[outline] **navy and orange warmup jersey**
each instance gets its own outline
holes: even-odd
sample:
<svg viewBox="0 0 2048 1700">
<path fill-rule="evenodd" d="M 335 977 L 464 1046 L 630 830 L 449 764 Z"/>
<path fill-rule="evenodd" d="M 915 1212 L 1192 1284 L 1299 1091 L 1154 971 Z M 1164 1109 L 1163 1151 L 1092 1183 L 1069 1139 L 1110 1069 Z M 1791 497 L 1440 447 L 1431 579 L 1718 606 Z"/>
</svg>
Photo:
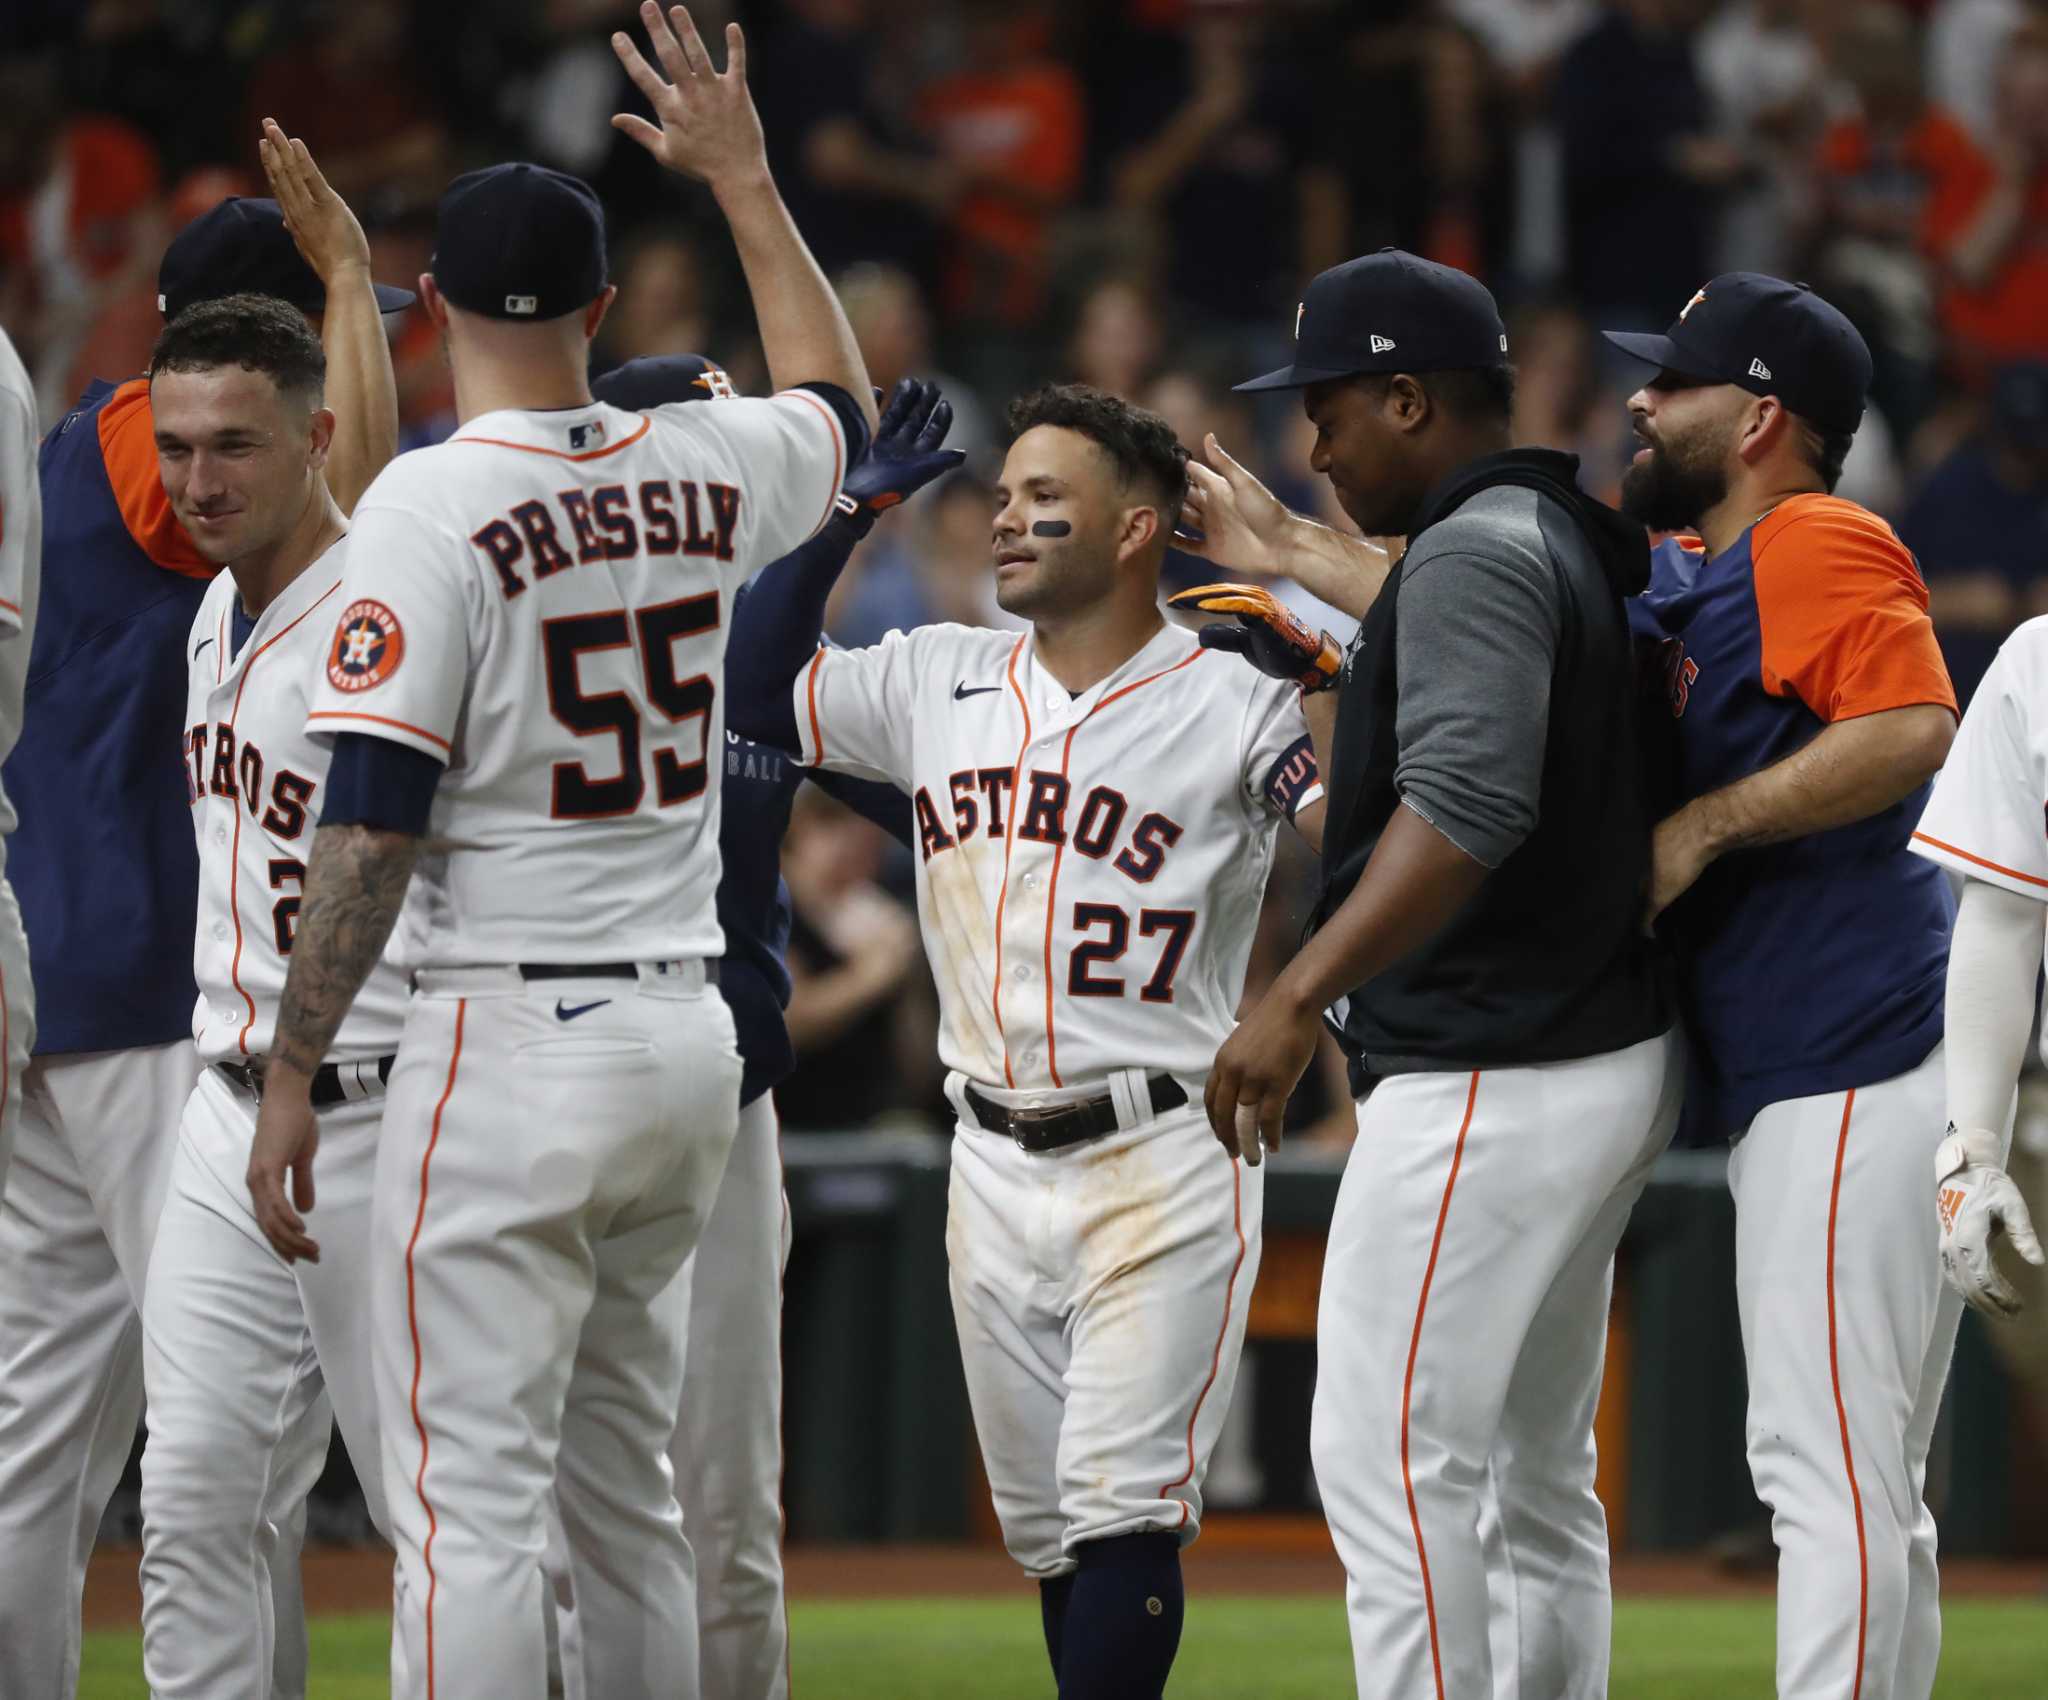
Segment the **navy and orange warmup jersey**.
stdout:
<svg viewBox="0 0 2048 1700">
<path fill-rule="evenodd" d="M 4 770 L 4 785 L 22 820 L 9 845 L 7 873 L 21 905 L 37 984 L 37 1054 L 135 1048 L 190 1037 L 195 996 L 193 950 L 198 874 L 181 749 L 189 628 L 213 572 L 175 521 L 161 488 L 146 383 L 138 379 L 116 386 L 96 382 L 43 441 L 38 462 L 44 516 L 42 598 L 31 652 L 22 735 Z"/>
<path fill-rule="evenodd" d="M 1953 901 L 1940 871 L 1907 850 L 1929 789 L 1924 785 L 1879 815 L 1831 831 L 1723 856 L 1668 914 L 1665 930 L 1680 952 L 1688 1019 L 1712 1102 L 1700 1107 L 1721 1132 L 1739 1133 L 1765 1105 L 1870 1084 L 1916 1067 L 1939 1041 Z M 1678 803 L 1734 783 L 1796 752 L 1831 723 L 1908 705 L 1957 703 L 1927 613 L 1927 592 L 1911 555 L 1886 523 L 1845 499 L 1809 494 L 1781 503 L 1720 555 L 1707 559 L 1695 543 L 1667 542 L 1654 553 L 1650 588 L 1630 605 L 1636 632 L 1659 640 L 1678 732 Z"/>
</svg>

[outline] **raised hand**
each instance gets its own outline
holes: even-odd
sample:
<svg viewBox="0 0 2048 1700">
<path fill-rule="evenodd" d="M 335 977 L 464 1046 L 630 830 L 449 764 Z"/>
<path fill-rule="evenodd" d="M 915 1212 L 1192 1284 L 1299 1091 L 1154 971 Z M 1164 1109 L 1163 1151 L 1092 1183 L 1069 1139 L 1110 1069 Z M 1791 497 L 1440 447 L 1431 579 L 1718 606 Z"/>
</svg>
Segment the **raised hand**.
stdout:
<svg viewBox="0 0 2048 1700">
<path fill-rule="evenodd" d="M 355 269 L 368 274 L 371 258 L 369 245 L 360 223 L 344 200 L 331 189 L 303 141 L 288 137 L 273 119 L 264 118 L 258 151 L 269 185 L 300 254 L 324 284 L 332 286 L 337 278 Z"/>
<path fill-rule="evenodd" d="M 650 103 L 658 123 L 633 114 L 615 114 L 611 123 L 645 148 L 665 169 L 703 181 L 715 189 L 768 174 L 761 124 L 747 85 L 745 41 L 737 22 L 726 26 L 727 65 L 723 73 L 716 71 L 686 7 L 678 5 L 665 14 L 653 0 L 641 0 L 640 17 L 662 71 L 655 70 L 623 31 L 613 34 L 612 46 L 632 81 Z"/>
<path fill-rule="evenodd" d="M 952 408 L 935 384 L 906 378 L 898 381 L 881 416 L 869 454 L 846 475 L 838 502 L 840 512 L 865 529 L 877 515 L 963 464 L 965 455 L 942 447 L 952 422 Z"/>
<path fill-rule="evenodd" d="M 1175 544 L 1183 550 L 1237 571 L 1273 577 L 1283 571 L 1283 541 L 1295 516 L 1252 474 L 1225 452 L 1212 432 L 1203 438 L 1202 459 L 1189 459 L 1189 490 Z"/>
</svg>

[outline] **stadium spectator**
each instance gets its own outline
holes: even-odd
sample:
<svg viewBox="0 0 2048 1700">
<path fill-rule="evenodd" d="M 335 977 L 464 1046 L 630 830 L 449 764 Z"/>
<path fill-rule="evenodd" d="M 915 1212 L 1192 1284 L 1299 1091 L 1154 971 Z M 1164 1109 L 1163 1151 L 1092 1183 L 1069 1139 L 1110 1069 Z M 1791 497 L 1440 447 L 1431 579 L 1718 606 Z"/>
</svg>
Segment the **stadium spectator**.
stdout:
<svg viewBox="0 0 2048 1700">
<path fill-rule="evenodd" d="M 1966 701 L 2007 635 L 2022 620 L 2048 612 L 2048 362 L 2006 367 L 1995 378 L 1984 426 L 1937 466 L 1908 506 L 1899 525 L 1900 535 L 1915 555 L 1928 586 L 1931 614 L 1958 695 Z"/>
<path fill-rule="evenodd" d="M 1929 90 L 1932 100 L 1963 122 L 1982 145 L 1995 141 L 1997 71 L 2009 37 L 2029 9 L 2023 0 L 1938 0 L 1928 14 L 1926 44 Z"/>
<path fill-rule="evenodd" d="M 1877 367 L 1870 400 L 1902 437 L 1910 438 L 1934 408 L 1939 355 L 1937 307 L 1943 268 L 1952 263 L 1984 193 L 1989 167 L 1961 123 L 1926 99 L 1917 29 L 1895 6 L 1863 5 L 1846 19 L 1830 44 L 1832 67 L 1854 95 L 1855 110 L 1832 124 L 1821 138 L 1816 164 L 1818 180 L 1817 287 L 1853 320 L 1870 345 Z"/>
<path fill-rule="evenodd" d="M 1155 289 L 1135 274 L 1115 274 L 1099 280 L 1081 297 L 1067 346 L 1067 366 L 1074 380 L 1128 399 L 1135 399 L 1153 374 L 1168 341 L 1164 307 Z"/>
<path fill-rule="evenodd" d="M 0 66 L 0 314 L 22 348 L 45 420 L 54 418 L 71 397 L 63 388 L 74 358 L 107 302 L 151 274 L 164 237 L 158 155 L 146 136 L 121 119 L 65 109 L 56 59 L 43 56 Z"/>
<path fill-rule="evenodd" d="M 1744 173 L 1741 155 L 1716 128 L 1696 66 L 1689 26 L 1697 7 L 1692 0 L 1610 0 L 1599 20 L 1567 50 L 1555 77 L 1554 108 L 1563 143 L 1568 229 L 1568 282 L 1577 305 L 1603 327 L 1659 329 L 1713 271 L 1716 220 L 1721 197 Z"/>
<path fill-rule="evenodd" d="M 1714 271 L 1747 270 L 1779 274 L 1791 263 L 1791 244 L 1803 210 L 1811 152 L 1823 120 L 1826 78 L 1821 56 L 1807 26 L 1808 0 L 1738 0 L 1719 9 L 1700 31 L 1696 58 L 1718 128 L 1749 167 L 1726 200 Z"/>
<path fill-rule="evenodd" d="M 929 1001 L 909 995 L 922 956 L 916 923 L 905 907 L 878 884 L 889 842 L 881 829 L 812 786 L 797 792 L 783 849 L 783 870 L 791 894 L 792 922 L 787 958 L 793 988 L 785 1019 L 798 1060 L 796 1070 L 777 1090 L 777 1110 L 785 1129 L 838 1131 L 862 1126 L 915 1097 L 904 1085 L 930 1076 L 930 1065 L 918 1059 L 917 1047 L 933 1043 Z"/>
<path fill-rule="evenodd" d="M 1552 84 L 1563 52 L 1590 24 L 1594 15 L 1592 0 L 1450 0 L 1450 14 L 1476 36 L 1488 54 L 1491 70 L 1510 115 L 1515 189 L 1512 236 L 1508 246 L 1507 269 L 1518 289 L 1534 292 L 1554 287 L 1566 266 L 1561 147 L 1552 112 Z"/>
<path fill-rule="evenodd" d="M 959 162 L 935 156 L 903 115 L 907 97 L 881 86 L 893 67 L 876 49 L 886 24 L 883 9 L 872 0 L 785 0 L 782 26 L 772 29 L 761 49 L 762 62 L 775 65 L 774 76 L 761 78 L 756 93 L 773 167 L 794 216 L 829 276 L 863 259 L 895 263 L 926 282 L 936 275 L 939 230 L 966 188 L 968 173 Z"/>
<path fill-rule="evenodd" d="M 966 184 L 951 210 L 940 297 L 949 316 L 988 329 L 1021 330 L 1032 325 L 1044 305 L 1050 272 L 1052 219 L 1073 201 L 1082 185 L 1085 113 L 1077 75 L 1047 52 L 1048 8 L 1031 0 L 968 0 L 960 65 L 925 88 L 915 107 L 919 122 L 936 143 L 942 162 Z"/>
<path fill-rule="evenodd" d="M 1508 315 L 1509 348 L 1517 370 L 1512 434 L 1517 446 L 1553 448 L 1580 456 L 1582 485 L 1605 500 L 1614 499 L 1621 469 L 1633 447 L 1618 387 L 1602 387 L 1594 329 L 1572 308 L 1555 302 L 1530 305 Z"/>
<path fill-rule="evenodd" d="M 1493 101 L 1493 84 L 1482 49 L 1472 35 L 1441 17 L 1433 0 L 1388 0 L 1373 8 L 1336 9 L 1331 39 L 1316 56 L 1320 170 L 1312 171 L 1303 277 L 1362 252 L 1392 244 L 1474 272 L 1491 272 L 1503 257 L 1512 195 L 1504 114 Z"/>
<path fill-rule="evenodd" d="M 873 383 L 887 394 L 906 375 L 937 382 L 954 409 L 954 422 L 947 438 L 948 446 L 966 453 L 970 467 L 991 475 L 998 441 L 988 412 L 968 385 L 939 369 L 932 349 L 930 312 L 916 278 L 900 267 L 873 261 L 850 268 L 837 279 L 837 291 Z"/>
<path fill-rule="evenodd" d="M 1960 369 L 1973 375 L 1996 361 L 2048 356 L 2048 11 L 2035 10 L 2012 29 L 1999 64 L 1996 123 L 1988 152 L 1989 173 L 1949 251 L 1952 282 L 1941 313 Z"/>
<path fill-rule="evenodd" d="M 602 330 L 593 364 L 609 367 L 634 357 L 689 353 L 718 347 L 711 296 L 702 250 L 674 226 L 650 227 L 618 246 L 612 258 L 612 274 L 619 287 L 619 297 Z"/>
<path fill-rule="evenodd" d="M 1096 56 L 1110 79 L 1094 92 L 1095 130 L 1090 143 L 1103 160 L 1107 204 L 1115 218 L 1142 221 L 1147 249 L 1165 265 L 1195 326 L 1233 332 L 1268 324 L 1291 295 L 1303 258 L 1304 175 L 1315 143 L 1313 92 L 1305 69 L 1277 36 L 1268 3 L 1220 4 L 1190 4 L 1178 29 L 1133 28 Z"/>
<path fill-rule="evenodd" d="M 416 68 L 421 62 L 413 49 L 410 10 L 403 0 L 336 0 L 322 9 L 318 26 L 260 62 L 250 80 L 239 141 L 252 164 L 262 117 L 288 115 L 294 132 L 308 143 L 337 193 L 353 202 L 374 202 L 380 195 L 431 204 L 449 179 L 446 126 Z"/>
</svg>

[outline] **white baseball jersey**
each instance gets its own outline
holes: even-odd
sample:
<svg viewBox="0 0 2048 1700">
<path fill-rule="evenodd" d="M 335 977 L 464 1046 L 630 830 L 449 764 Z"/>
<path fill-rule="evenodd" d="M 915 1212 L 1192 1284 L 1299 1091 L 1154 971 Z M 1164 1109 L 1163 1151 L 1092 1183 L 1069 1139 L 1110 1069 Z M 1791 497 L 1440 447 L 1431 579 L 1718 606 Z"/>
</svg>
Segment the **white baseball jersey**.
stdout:
<svg viewBox="0 0 2048 1700">
<path fill-rule="evenodd" d="M 1954 871 L 2048 903 L 2048 617 L 2025 621 L 2008 637 L 1975 692 L 1912 840 L 1913 851 Z"/>
<path fill-rule="evenodd" d="M 399 457 L 374 481 L 355 511 L 347 568 L 308 722 L 316 738 L 354 729 L 403 743 L 446 763 L 410 900 L 417 910 L 409 967 L 648 960 L 718 956 L 718 751 L 723 739 L 722 671 L 730 597 L 753 571 L 807 540 L 828 518 L 846 465 L 840 421 L 818 395 L 797 389 L 773 398 L 670 405 L 643 415 L 596 403 L 567 411 L 499 411 L 471 420 L 446 443 Z"/>
<path fill-rule="evenodd" d="M 269 1054 L 330 754 L 307 735 L 307 703 L 327 653 L 347 545 L 343 540 L 312 562 L 265 610 L 237 649 L 232 612 L 240 592 L 230 572 L 217 575 L 202 601 L 189 636 L 185 760 L 201 869 L 194 961 L 198 990 L 193 1033 L 205 1062 L 260 1060 Z M 373 1060 L 396 1052 L 409 992 L 401 969 L 387 960 L 374 969 L 339 1029 L 329 1061 Z"/>
<path fill-rule="evenodd" d="M 940 1054 L 947 1067 L 983 1084 L 1022 1091 L 1075 1086 L 1133 1066 L 1201 1077 L 1233 1027 L 1279 820 L 1322 794 L 1297 691 L 1169 624 L 1109 677 L 1074 697 L 1036 662 L 1033 636 L 941 625 L 891 635 L 867 650 L 822 649 L 796 681 L 795 706 L 805 763 L 894 783 L 911 792 L 919 837 L 918 900 L 922 931 L 941 999 Z"/>
<path fill-rule="evenodd" d="M 37 466 L 37 412 L 32 384 L 10 339 L 0 329 L 0 764 L 11 754 L 21 729 L 24 691 L 39 589 L 41 548 L 41 500 Z M 4 838 L 17 824 L 13 807 L 0 790 L 0 866 L 4 866 Z"/>
</svg>

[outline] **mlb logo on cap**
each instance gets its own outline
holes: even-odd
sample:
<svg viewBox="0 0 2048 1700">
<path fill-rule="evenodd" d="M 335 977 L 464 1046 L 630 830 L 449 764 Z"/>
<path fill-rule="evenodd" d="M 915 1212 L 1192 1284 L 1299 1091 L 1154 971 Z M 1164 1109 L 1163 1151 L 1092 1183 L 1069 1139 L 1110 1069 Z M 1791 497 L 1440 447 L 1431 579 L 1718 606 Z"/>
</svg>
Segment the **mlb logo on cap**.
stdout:
<svg viewBox="0 0 2048 1700">
<path fill-rule="evenodd" d="M 580 179 L 534 164 L 508 163 L 465 174 L 452 183 L 439 202 L 432 274 L 443 296 L 457 308 L 491 318 L 547 321 L 584 308 L 606 289 L 605 219 L 595 193 Z"/>
</svg>

